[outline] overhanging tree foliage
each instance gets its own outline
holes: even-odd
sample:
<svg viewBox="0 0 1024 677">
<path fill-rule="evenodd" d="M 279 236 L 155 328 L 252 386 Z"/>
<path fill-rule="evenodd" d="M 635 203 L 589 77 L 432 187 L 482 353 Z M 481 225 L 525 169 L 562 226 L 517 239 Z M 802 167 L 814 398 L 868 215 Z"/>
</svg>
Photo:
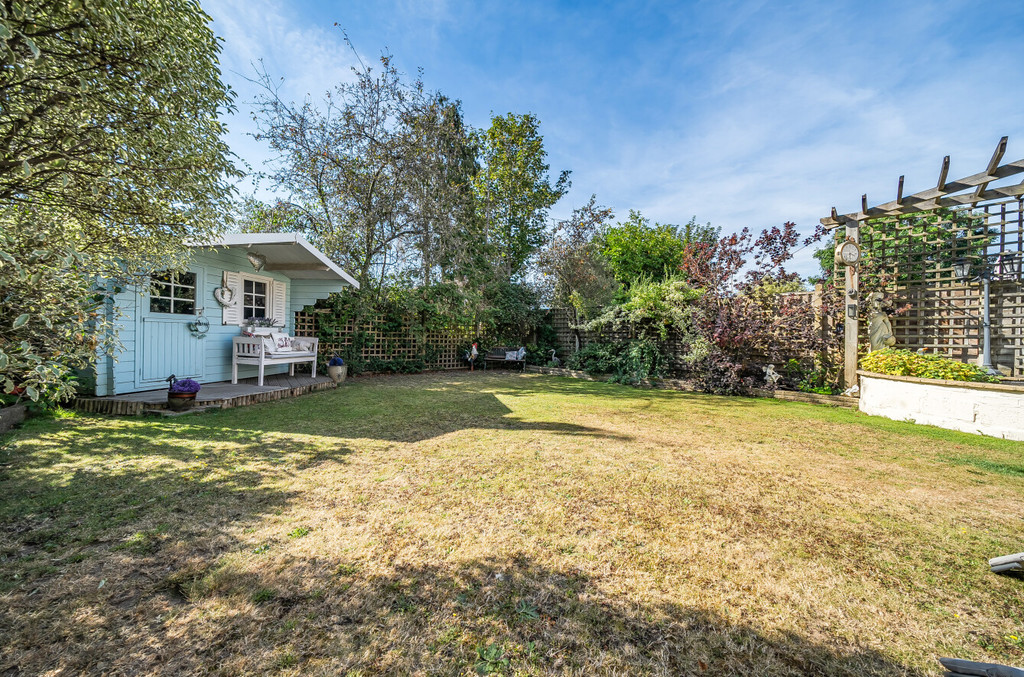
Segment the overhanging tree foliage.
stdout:
<svg viewBox="0 0 1024 677">
<path fill-rule="evenodd" d="M 592 195 L 587 204 L 574 210 L 568 218 L 557 223 L 551 237 L 537 257 L 538 266 L 542 276 L 541 283 L 550 302 L 556 307 L 572 308 L 576 315 L 576 322 L 581 321 L 612 301 L 618 286 L 607 261 L 602 255 L 596 238 L 613 216 L 612 209 L 596 205 L 596 196 Z"/>
<path fill-rule="evenodd" d="M 4 393 L 24 392 L 30 396 L 58 397 L 70 394 L 69 372 L 93 358 L 92 327 L 101 298 L 90 301 L 81 292 L 98 278 L 121 285 L 158 268 L 181 266 L 187 255 L 186 239 L 207 240 L 217 231 L 230 196 L 229 178 L 235 171 L 221 137 L 225 129 L 217 116 L 231 106 L 232 92 L 221 82 L 217 57 L 221 46 L 207 25 L 211 19 L 189 0 L 57 2 L 7 0 L 0 5 L 0 116 L 0 218 L 6 235 L 0 253 L 0 371 Z M 35 364 L 52 366 L 42 378 Z"/>
</svg>

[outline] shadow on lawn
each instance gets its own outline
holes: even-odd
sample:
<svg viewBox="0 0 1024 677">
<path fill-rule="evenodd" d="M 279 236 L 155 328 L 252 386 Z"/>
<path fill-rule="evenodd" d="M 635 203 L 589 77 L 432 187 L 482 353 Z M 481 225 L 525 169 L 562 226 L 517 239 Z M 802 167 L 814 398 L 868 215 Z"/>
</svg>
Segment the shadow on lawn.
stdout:
<svg viewBox="0 0 1024 677">
<path fill-rule="evenodd" d="M 219 670 L 227 674 L 265 674 L 285 666 L 301 674 L 460 674 L 491 669 L 497 674 L 830 675 L 922 675 L 873 650 L 839 641 L 816 641 L 795 632 L 767 632 L 739 621 L 742 609 L 728 618 L 717 612 L 676 603 L 658 603 L 608 594 L 597 582 L 576 571 L 554 569 L 522 556 L 443 564 L 385 566 L 379 562 L 344 562 L 311 558 L 272 563 L 225 578 L 204 596 L 181 602 L 175 613 L 188 622 L 164 624 L 153 620 L 167 589 L 156 584 L 127 604 L 95 603 L 90 609 L 90 632 L 76 634 L 72 618 L 60 618 L 28 649 L 21 640 L 11 646 L 25 673 L 54 664 L 73 674 L 102 671 L 159 674 L 190 674 Z"/>
<path fill-rule="evenodd" d="M 627 440 L 632 437 L 600 428 L 556 421 L 522 418 L 499 399 L 498 394 L 527 394 L 505 388 L 495 392 L 496 386 L 509 377 L 460 378 L 445 374 L 365 378 L 338 389 L 299 398 L 199 416 L 189 421 L 186 430 L 209 430 L 214 434 L 233 434 L 255 439 L 268 432 L 296 435 L 310 435 L 341 440 L 361 439 L 413 443 L 468 429 L 548 432 L 553 434 Z"/>
<path fill-rule="evenodd" d="M 604 399 L 649 400 L 687 400 L 697 404 L 732 407 L 754 407 L 767 401 L 761 398 L 717 395 L 695 392 L 632 386 L 604 381 L 591 381 L 569 377 L 543 375 L 539 374 L 506 374 L 492 379 L 493 386 L 499 388 L 498 392 L 509 394 L 553 394 L 571 396 L 596 396 Z M 477 378 L 488 378 L 484 375 Z"/>
<path fill-rule="evenodd" d="M 313 446 L 304 440 L 276 439 L 272 445 L 262 443 L 258 434 L 219 427 L 198 428 L 165 422 L 98 418 L 35 434 L 26 429 L 0 450 L 0 496 L 0 592 L 16 588 L 28 593 L 36 585 L 45 590 L 52 576 L 72 569 L 86 571 L 92 561 L 100 568 L 106 555 L 118 551 L 121 558 L 155 555 L 165 544 L 202 540 L 210 551 L 233 547 L 223 528 L 257 521 L 268 512 L 280 510 L 296 497 L 278 484 L 296 472 L 321 462 L 343 463 L 352 449 L 334 440 Z"/>
</svg>

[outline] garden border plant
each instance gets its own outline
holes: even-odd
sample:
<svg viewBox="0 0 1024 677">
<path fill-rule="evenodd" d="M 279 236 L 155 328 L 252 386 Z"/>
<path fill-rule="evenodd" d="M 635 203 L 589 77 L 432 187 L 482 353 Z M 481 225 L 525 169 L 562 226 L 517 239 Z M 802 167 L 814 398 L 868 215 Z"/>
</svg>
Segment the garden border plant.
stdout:
<svg viewBox="0 0 1024 677">
<path fill-rule="evenodd" d="M 923 354 L 904 349 L 894 348 L 887 348 L 871 352 L 861 358 L 860 365 L 863 370 L 881 375 L 900 376 L 968 382 L 989 383 L 997 383 L 1001 380 L 977 365 L 963 363 L 943 356 Z"/>
</svg>

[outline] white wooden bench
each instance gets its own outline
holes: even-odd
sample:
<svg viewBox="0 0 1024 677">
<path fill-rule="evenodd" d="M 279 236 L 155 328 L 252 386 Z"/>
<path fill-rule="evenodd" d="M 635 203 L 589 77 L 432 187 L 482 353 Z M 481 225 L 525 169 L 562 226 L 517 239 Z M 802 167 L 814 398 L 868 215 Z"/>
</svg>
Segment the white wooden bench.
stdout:
<svg viewBox="0 0 1024 677">
<path fill-rule="evenodd" d="M 233 337 L 232 354 L 232 384 L 237 384 L 238 378 L 238 364 L 258 366 L 258 386 L 264 386 L 264 370 L 266 366 L 286 364 L 290 365 L 289 374 L 294 376 L 295 364 L 308 362 L 312 364 L 312 376 L 316 377 L 316 363 L 318 348 L 318 339 L 302 337 L 300 340 L 311 342 L 312 346 L 311 351 L 268 351 L 262 337 L 252 337 L 239 336 Z"/>
</svg>

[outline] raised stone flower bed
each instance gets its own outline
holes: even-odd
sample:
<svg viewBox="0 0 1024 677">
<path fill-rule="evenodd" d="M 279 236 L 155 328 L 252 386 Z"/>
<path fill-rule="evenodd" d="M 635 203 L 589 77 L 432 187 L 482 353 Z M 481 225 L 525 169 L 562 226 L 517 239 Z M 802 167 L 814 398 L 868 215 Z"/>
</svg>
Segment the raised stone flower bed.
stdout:
<svg viewBox="0 0 1024 677">
<path fill-rule="evenodd" d="M 980 383 L 877 374 L 860 370 L 860 411 L 896 420 L 937 426 L 948 429 L 1015 440 L 1024 441 L 1024 385 Z"/>
</svg>

